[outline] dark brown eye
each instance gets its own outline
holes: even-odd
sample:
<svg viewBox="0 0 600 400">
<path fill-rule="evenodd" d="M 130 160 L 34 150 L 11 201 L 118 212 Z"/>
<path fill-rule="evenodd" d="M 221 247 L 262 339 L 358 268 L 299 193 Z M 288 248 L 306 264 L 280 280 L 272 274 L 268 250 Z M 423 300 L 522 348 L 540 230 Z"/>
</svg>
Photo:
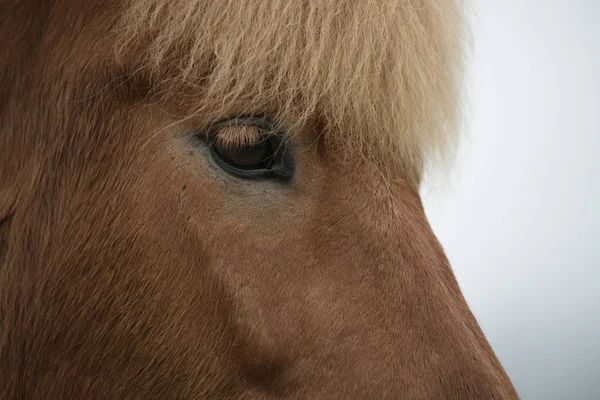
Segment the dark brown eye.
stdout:
<svg viewBox="0 0 600 400">
<path fill-rule="evenodd" d="M 272 148 L 270 138 L 259 138 L 257 143 L 246 143 L 233 145 L 229 145 L 220 141 L 214 141 L 212 146 L 214 151 L 218 157 L 228 164 L 234 167 L 245 170 L 262 169 L 268 168 L 274 156 L 274 151 Z"/>
<path fill-rule="evenodd" d="M 212 125 L 205 134 L 205 138 L 210 147 L 213 158 L 223 170 L 238 177 L 250 179 L 264 179 L 275 178 L 288 180 L 293 177 L 294 165 L 289 143 L 284 142 L 285 134 L 275 128 L 275 124 L 268 120 L 258 117 L 250 116 L 229 119 Z"/>
</svg>

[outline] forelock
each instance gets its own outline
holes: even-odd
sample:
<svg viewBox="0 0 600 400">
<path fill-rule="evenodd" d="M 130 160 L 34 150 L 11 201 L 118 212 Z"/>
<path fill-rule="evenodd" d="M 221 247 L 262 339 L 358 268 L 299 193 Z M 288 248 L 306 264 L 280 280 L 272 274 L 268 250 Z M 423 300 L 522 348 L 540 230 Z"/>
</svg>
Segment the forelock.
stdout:
<svg viewBox="0 0 600 400">
<path fill-rule="evenodd" d="M 209 112 L 216 117 L 229 115 L 239 103 L 254 112 L 264 108 L 272 112 L 293 130 L 311 121 L 320 121 L 325 141 L 343 154 L 360 154 L 375 161 L 389 171 L 401 171 L 418 180 L 425 165 L 444 159 L 453 152 L 459 124 L 465 35 L 464 6 L 462 0 L 320 0 L 298 1 L 260 0 L 129 0 L 119 30 L 121 52 L 134 48 L 142 48 L 137 64 L 140 70 L 149 71 L 163 86 L 160 91 L 166 96 L 185 92 L 184 87 L 193 87 L 200 100 L 190 109 L 189 113 Z"/>
</svg>

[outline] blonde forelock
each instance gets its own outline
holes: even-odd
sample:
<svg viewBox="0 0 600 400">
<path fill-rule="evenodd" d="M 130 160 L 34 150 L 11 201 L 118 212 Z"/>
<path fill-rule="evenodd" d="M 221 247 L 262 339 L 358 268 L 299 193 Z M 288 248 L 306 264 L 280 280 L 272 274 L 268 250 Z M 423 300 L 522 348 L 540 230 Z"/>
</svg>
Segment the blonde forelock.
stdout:
<svg viewBox="0 0 600 400">
<path fill-rule="evenodd" d="M 426 164 L 437 161 L 452 153 L 458 129 L 465 42 L 464 4 L 458 0 L 196 0 L 129 0 L 119 32 L 122 38 L 120 49 L 143 46 L 141 66 L 169 83 L 162 91 L 176 93 L 184 86 L 195 85 L 202 98 L 190 112 L 210 111 L 213 116 L 226 116 L 235 104 L 246 104 L 248 109 L 263 107 L 272 109 L 291 129 L 315 120 L 322 121 L 323 136 L 327 143 L 346 154 L 361 154 L 392 171 L 401 171 L 418 180 Z"/>
</svg>

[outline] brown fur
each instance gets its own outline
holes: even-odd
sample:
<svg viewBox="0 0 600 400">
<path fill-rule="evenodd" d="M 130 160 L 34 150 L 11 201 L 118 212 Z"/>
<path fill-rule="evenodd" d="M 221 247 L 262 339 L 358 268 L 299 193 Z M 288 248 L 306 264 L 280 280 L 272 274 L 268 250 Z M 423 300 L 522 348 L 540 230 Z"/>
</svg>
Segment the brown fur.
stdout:
<svg viewBox="0 0 600 400">
<path fill-rule="evenodd" d="M 516 393 L 468 309 L 441 248 L 430 229 L 419 198 L 416 181 L 429 154 L 447 146 L 446 128 L 453 125 L 461 56 L 460 9 L 453 1 L 240 1 L 138 1 L 10 0 L 0 3 L 0 152 L 0 314 L 0 399 L 233 398 L 329 398 L 516 399 Z M 250 111 L 266 113 L 292 134 L 297 174 L 288 186 L 234 179 L 210 163 L 202 148 L 194 145 L 193 134 L 216 120 Z M 237 139 L 247 140 L 248 132 L 238 129 Z"/>
</svg>

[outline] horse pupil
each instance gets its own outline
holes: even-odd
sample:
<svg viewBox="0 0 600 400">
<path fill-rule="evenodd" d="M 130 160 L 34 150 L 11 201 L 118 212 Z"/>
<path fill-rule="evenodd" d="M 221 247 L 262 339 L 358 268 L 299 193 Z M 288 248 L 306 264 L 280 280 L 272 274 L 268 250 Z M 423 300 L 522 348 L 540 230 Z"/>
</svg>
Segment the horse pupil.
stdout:
<svg viewBox="0 0 600 400">
<path fill-rule="evenodd" d="M 246 145 L 237 149 L 228 149 L 217 146 L 217 151 L 224 161 L 235 167 L 243 169 L 263 169 L 268 167 L 268 163 L 271 157 L 271 150 L 267 140 L 262 140 L 258 143 L 253 145 Z"/>
</svg>

